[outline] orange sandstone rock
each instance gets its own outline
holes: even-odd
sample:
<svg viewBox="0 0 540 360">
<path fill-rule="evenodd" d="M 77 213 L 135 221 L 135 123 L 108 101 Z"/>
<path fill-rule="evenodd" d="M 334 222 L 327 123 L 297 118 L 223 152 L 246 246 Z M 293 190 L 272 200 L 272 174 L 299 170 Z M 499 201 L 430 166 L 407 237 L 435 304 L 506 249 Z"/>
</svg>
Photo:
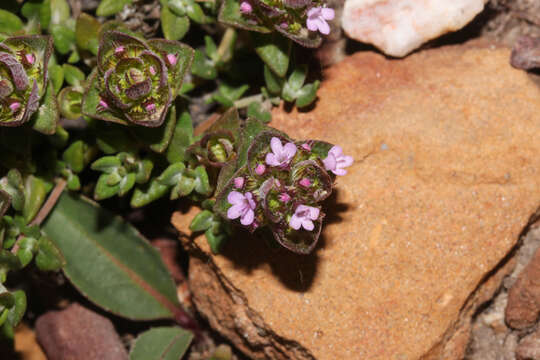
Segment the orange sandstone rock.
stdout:
<svg viewBox="0 0 540 360">
<path fill-rule="evenodd" d="M 173 223 L 184 235 L 181 240 L 192 252 L 189 274 L 195 305 L 210 324 L 251 357 L 258 359 L 462 359 L 468 339 L 471 314 L 482 302 L 488 300 L 512 265 L 509 253 L 540 202 L 540 91 L 524 72 L 512 68 L 509 64 L 510 49 L 485 45 L 463 45 L 423 51 L 402 60 L 388 60 L 379 55 L 367 52 L 355 54 L 326 71 L 316 107 L 310 112 L 275 110 L 272 125 L 298 139 L 321 139 L 338 144 L 356 160 L 346 176 L 337 178 L 337 190 L 327 203 L 328 213 L 320 243 L 310 256 L 299 256 L 282 249 L 271 248 L 260 238 L 242 234 L 231 240 L 220 255 L 212 256 L 203 236 L 189 238 L 188 224 L 198 210 L 173 214 Z"/>
</svg>

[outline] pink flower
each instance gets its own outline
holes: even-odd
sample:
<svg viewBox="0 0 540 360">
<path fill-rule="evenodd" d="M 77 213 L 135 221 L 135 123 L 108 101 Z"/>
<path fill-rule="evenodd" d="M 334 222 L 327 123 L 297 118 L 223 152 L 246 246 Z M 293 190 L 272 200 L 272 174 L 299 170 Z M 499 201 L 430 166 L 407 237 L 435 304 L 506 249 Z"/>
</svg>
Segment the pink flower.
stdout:
<svg viewBox="0 0 540 360">
<path fill-rule="evenodd" d="M 254 220 L 254 210 L 256 206 L 253 196 L 251 192 L 246 192 L 245 194 L 235 191 L 231 191 L 228 195 L 227 200 L 232 206 L 228 209 L 227 214 L 228 219 L 234 219 L 239 218 L 242 225 L 246 226 L 252 224 Z"/>
<path fill-rule="evenodd" d="M 266 169 L 265 165 L 261 164 L 258 164 L 255 169 L 255 173 L 258 175 L 263 175 Z"/>
<path fill-rule="evenodd" d="M 30 64 L 33 65 L 35 61 L 35 58 L 33 54 L 25 54 L 26 61 Z"/>
<path fill-rule="evenodd" d="M 301 145 L 302 148 L 307 151 L 311 151 L 311 146 L 307 143 L 305 143 Z"/>
<path fill-rule="evenodd" d="M 273 166 L 284 167 L 288 165 L 296 153 L 297 149 L 294 143 L 290 142 L 283 146 L 280 139 L 276 137 L 272 137 L 270 145 L 272 152 L 267 154 L 265 160 L 268 165 Z"/>
<path fill-rule="evenodd" d="M 243 177 L 238 177 L 234 178 L 234 186 L 239 189 L 241 189 L 243 186 L 245 181 Z"/>
<path fill-rule="evenodd" d="M 334 10 L 330 8 L 319 7 L 315 7 L 308 10 L 307 15 L 307 19 L 306 23 L 307 27 L 310 31 L 318 31 L 327 36 L 330 32 L 330 27 L 327 22 L 327 20 L 331 20 L 334 18 L 335 14 Z"/>
<path fill-rule="evenodd" d="M 119 46 L 115 48 L 114 53 L 114 54 L 118 54 L 122 53 L 125 49 L 125 47 L 123 46 Z"/>
<path fill-rule="evenodd" d="M 98 107 L 98 109 L 104 110 L 109 108 L 109 106 L 107 102 L 101 98 L 100 97 L 99 103 L 97 107 Z"/>
<path fill-rule="evenodd" d="M 173 66 L 176 65 L 177 61 L 177 56 L 174 54 L 167 54 L 166 58 L 169 64 Z"/>
<path fill-rule="evenodd" d="M 156 73 L 156 68 L 155 70 L 154 66 L 150 66 L 149 69 L 149 73 L 150 71 L 151 75 L 155 75 Z"/>
<path fill-rule="evenodd" d="M 289 222 L 290 227 L 295 230 L 299 230 L 302 226 L 305 230 L 312 231 L 314 228 L 313 221 L 318 219 L 320 213 L 320 209 L 313 207 L 305 205 L 299 205 L 296 209 L 294 213 Z"/>
<path fill-rule="evenodd" d="M 155 103 L 151 102 L 145 105 L 145 107 L 146 111 L 149 112 L 154 112 L 156 109 Z"/>
<path fill-rule="evenodd" d="M 350 166 L 353 162 L 353 158 L 351 156 L 347 156 L 343 155 L 343 151 L 341 147 L 337 146 L 334 146 L 329 150 L 327 158 L 326 157 L 323 161 L 326 170 L 331 171 L 336 175 L 346 175 L 347 171 L 343 168 Z"/>
<path fill-rule="evenodd" d="M 281 193 L 278 197 L 281 202 L 286 203 L 290 201 L 291 200 L 291 196 L 287 193 L 283 192 L 285 193 Z"/>
<path fill-rule="evenodd" d="M 240 5 L 240 12 L 244 14 L 248 14 L 252 12 L 252 6 L 249 2 L 245 1 L 243 1 Z"/>
<path fill-rule="evenodd" d="M 14 114 L 21 106 L 21 103 L 16 101 L 12 103 L 9 106 L 9 107 Z"/>
<path fill-rule="evenodd" d="M 302 178 L 299 182 L 300 185 L 307 188 L 308 187 L 311 185 L 311 181 L 307 178 Z"/>
</svg>

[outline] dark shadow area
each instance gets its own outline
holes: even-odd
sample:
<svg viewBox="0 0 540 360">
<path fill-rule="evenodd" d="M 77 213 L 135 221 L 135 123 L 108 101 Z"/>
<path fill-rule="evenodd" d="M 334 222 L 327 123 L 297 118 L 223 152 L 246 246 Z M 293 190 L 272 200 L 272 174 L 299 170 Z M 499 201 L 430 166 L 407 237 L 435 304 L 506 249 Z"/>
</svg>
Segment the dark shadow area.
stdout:
<svg viewBox="0 0 540 360">
<path fill-rule="evenodd" d="M 296 254 L 278 244 L 274 239 L 270 230 L 264 228 L 252 234 L 242 229 L 236 229 L 234 236 L 225 244 L 219 256 L 225 256 L 233 262 L 236 269 L 249 274 L 265 263 L 270 266 L 273 275 L 277 277 L 289 289 L 299 292 L 304 292 L 309 290 L 317 274 L 319 257 L 318 252 L 329 244 L 322 232 L 314 251 L 307 255 Z M 323 203 L 323 208 L 328 210 L 322 226 L 334 223 L 338 223 L 342 221 L 340 213 L 347 210 L 349 206 L 337 202 L 336 191 Z M 200 253 L 193 254 L 206 263 L 207 259 L 201 259 L 204 255 Z"/>
</svg>

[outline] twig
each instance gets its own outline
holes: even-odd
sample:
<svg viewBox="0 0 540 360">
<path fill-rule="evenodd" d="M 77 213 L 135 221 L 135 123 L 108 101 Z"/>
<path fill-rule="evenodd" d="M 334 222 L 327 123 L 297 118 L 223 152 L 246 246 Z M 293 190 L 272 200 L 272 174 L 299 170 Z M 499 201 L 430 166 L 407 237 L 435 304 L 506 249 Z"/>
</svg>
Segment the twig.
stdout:
<svg viewBox="0 0 540 360">
<path fill-rule="evenodd" d="M 40 225 L 50 212 L 58 200 L 64 189 L 66 185 L 66 180 L 61 178 L 57 180 L 57 181 L 55 186 L 46 201 L 40 209 L 36 216 L 34 218 L 29 224 L 30 226 L 35 225 Z M 24 234 L 20 234 L 17 238 L 15 243 L 11 249 L 11 253 L 16 254 L 19 248 L 19 243 L 24 236 Z"/>
</svg>

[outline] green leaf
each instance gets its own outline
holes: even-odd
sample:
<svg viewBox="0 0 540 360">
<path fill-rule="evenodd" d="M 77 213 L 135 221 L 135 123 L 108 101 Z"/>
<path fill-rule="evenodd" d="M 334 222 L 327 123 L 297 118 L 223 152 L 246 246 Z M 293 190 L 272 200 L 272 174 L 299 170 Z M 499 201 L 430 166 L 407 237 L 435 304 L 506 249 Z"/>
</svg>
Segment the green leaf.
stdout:
<svg viewBox="0 0 540 360">
<path fill-rule="evenodd" d="M 53 25 L 65 23 L 70 17 L 70 6 L 66 0 L 50 0 L 51 16 L 50 22 L 52 26 Z"/>
<path fill-rule="evenodd" d="M 19 270 L 22 266 L 17 256 L 6 250 L 0 249 L 0 285 L 5 282 L 8 271 L 15 270 Z"/>
<path fill-rule="evenodd" d="M 179 308 L 175 285 L 158 252 L 130 225 L 109 212 L 86 200 L 64 193 L 54 209 L 44 223 L 42 229 L 60 249 L 66 261 L 64 273 L 77 288 L 94 303 L 111 312 L 130 319 L 145 320 L 174 317 Z"/>
<path fill-rule="evenodd" d="M 59 114 L 58 105 L 56 99 L 54 87 L 49 80 L 42 103 L 37 112 L 32 116 L 31 123 L 33 129 L 37 131 L 47 135 L 51 135 L 55 133 L 59 119 Z"/>
<path fill-rule="evenodd" d="M 186 150 L 193 142 L 193 126 L 191 117 L 188 111 L 184 110 L 181 114 L 176 124 L 172 138 L 166 153 L 169 163 L 184 162 L 186 159 Z"/>
<path fill-rule="evenodd" d="M 98 179 L 96 186 L 94 190 L 94 199 L 99 200 L 103 200 L 111 197 L 117 194 L 120 190 L 120 186 L 118 181 L 110 185 L 110 174 L 102 174 Z"/>
<path fill-rule="evenodd" d="M 275 33 L 269 35 L 265 34 L 252 33 L 253 38 L 255 45 L 255 51 L 263 61 L 277 76 L 282 78 L 286 75 L 289 63 L 289 57 L 291 49 L 291 41 Z"/>
<path fill-rule="evenodd" d="M 122 165 L 122 164 L 119 158 L 115 156 L 105 156 L 93 162 L 91 166 L 92 170 L 99 171 L 106 173 L 110 173 L 114 171 L 118 167 Z"/>
<path fill-rule="evenodd" d="M 0 283 L 0 308 L 4 309 L 5 308 L 9 309 L 13 307 L 15 304 L 15 299 L 12 293 L 9 291 Z"/>
<path fill-rule="evenodd" d="M 61 54 L 64 55 L 68 54 L 72 48 L 75 42 L 75 33 L 73 29 L 66 25 L 62 24 L 51 24 L 50 29 L 51 34 L 53 37 L 55 49 Z"/>
<path fill-rule="evenodd" d="M 140 335 L 135 341 L 129 356 L 129 360 L 180 360 L 186 352 L 194 336 L 190 332 L 178 327 L 157 327 L 149 330 Z"/>
<path fill-rule="evenodd" d="M 167 8 L 174 14 L 181 17 L 186 16 L 187 11 L 186 10 L 186 4 L 184 0 L 169 0 L 167 1 L 163 1 L 167 4 L 162 4 L 163 8 Z"/>
<path fill-rule="evenodd" d="M 19 243 L 19 248 L 16 254 L 20 261 L 23 267 L 29 264 L 33 257 L 35 252 L 37 251 L 37 240 L 32 237 L 24 237 L 19 240 L 18 245 Z"/>
<path fill-rule="evenodd" d="M 158 177 L 158 181 L 162 184 L 170 187 L 175 185 L 180 179 L 183 175 L 186 168 L 182 162 L 172 164 L 165 169 L 162 174 Z"/>
<path fill-rule="evenodd" d="M 35 259 L 36 266 L 42 271 L 51 271 L 58 270 L 65 265 L 65 260 L 62 254 L 56 245 L 51 241 L 49 237 L 45 236 L 41 236 L 38 242 L 38 250 Z"/>
<path fill-rule="evenodd" d="M 195 216 L 191 223 L 189 227 L 190 229 L 191 230 L 195 232 L 200 231 L 204 231 L 210 228 L 214 223 L 215 222 L 214 215 L 211 211 L 207 210 L 203 210 Z"/>
<path fill-rule="evenodd" d="M 169 76 L 168 81 L 173 91 L 172 95 L 174 99 L 182 87 L 183 80 L 193 61 L 194 54 L 194 50 L 190 47 L 182 43 L 175 41 L 160 39 L 152 39 L 147 42 L 150 47 L 154 49 L 159 53 L 174 54 L 177 56 L 177 64 L 173 67 L 169 68 Z"/>
<path fill-rule="evenodd" d="M 162 197 L 168 192 L 169 186 L 161 184 L 157 179 L 154 179 L 142 189 L 136 188 L 133 194 L 130 204 L 133 208 L 136 208 L 144 206 Z"/>
<path fill-rule="evenodd" d="M 85 74 L 78 68 L 74 66 L 67 64 L 63 64 L 64 76 L 66 82 L 70 85 L 78 87 L 83 82 L 85 78 Z"/>
<path fill-rule="evenodd" d="M 71 120 L 75 120 L 82 116 L 81 109 L 83 96 L 82 92 L 77 90 L 72 87 L 64 87 L 58 95 L 58 104 L 60 112 L 66 118 Z"/>
<path fill-rule="evenodd" d="M 170 142 L 174 132 L 177 119 L 176 114 L 176 108 L 173 104 L 169 109 L 163 125 L 155 128 L 141 127 L 136 127 L 132 129 L 136 137 L 149 147 L 153 151 L 160 153 L 164 152 L 167 148 Z"/>
<path fill-rule="evenodd" d="M 264 76 L 266 87 L 271 94 L 276 95 L 281 93 L 282 88 L 285 81 L 284 78 L 279 77 L 271 71 L 269 67 L 266 64 L 264 67 Z"/>
<path fill-rule="evenodd" d="M 314 83 L 306 85 L 298 92 L 298 96 L 296 100 L 296 105 L 299 109 L 300 108 L 310 105 L 316 99 L 317 95 L 317 91 L 319 87 L 320 83 L 317 79 Z"/>
<path fill-rule="evenodd" d="M 264 108 L 262 103 L 257 101 L 255 101 L 250 104 L 247 109 L 247 115 L 248 117 L 252 117 L 258 119 L 262 122 L 264 123 L 268 123 L 270 122 L 272 117 L 271 112 Z"/>
<path fill-rule="evenodd" d="M 173 40 L 179 40 L 183 38 L 188 31 L 190 26 L 190 22 L 188 16 L 178 16 L 170 11 L 168 7 L 162 7 L 161 14 L 161 27 L 164 35 L 166 39 Z"/>
<path fill-rule="evenodd" d="M 293 92 L 295 92 L 299 91 L 304 84 L 307 75 L 308 69 L 306 64 L 296 67 L 289 77 L 286 86 L 289 86 Z"/>
<path fill-rule="evenodd" d="M 217 47 L 211 36 L 206 35 L 205 34 L 204 38 L 205 44 L 205 51 L 207 56 L 214 61 L 217 61 Z"/>
<path fill-rule="evenodd" d="M 64 74 L 62 66 L 58 65 L 59 64 L 49 65 L 48 73 L 52 83 L 55 94 L 59 94 L 58 93 L 62 87 L 64 80 Z"/>
<path fill-rule="evenodd" d="M 234 87 L 229 85 L 223 82 L 218 89 L 218 93 L 213 96 L 214 99 L 226 107 L 230 107 L 234 106 L 234 102 L 240 98 L 248 89 L 249 85 L 245 84 L 238 87 Z"/>
<path fill-rule="evenodd" d="M 135 184 L 136 176 L 136 174 L 132 173 L 130 173 L 123 177 L 119 184 L 119 189 L 118 196 L 122 197 L 126 194 L 132 189 Z"/>
<path fill-rule="evenodd" d="M 47 193 L 47 186 L 45 182 L 41 179 L 32 175 L 31 175 L 26 178 L 25 185 L 25 198 L 24 207 L 22 212 L 24 218 L 27 223 L 31 221 L 35 216 L 38 212 L 42 205 L 45 200 Z"/>
<path fill-rule="evenodd" d="M 14 305 L 8 310 L 7 321 L 12 327 L 16 327 L 22 319 L 27 307 L 27 300 L 25 292 L 22 290 L 16 290 L 11 293 L 14 298 Z"/>
<path fill-rule="evenodd" d="M 0 185 L 3 190 L 11 197 L 11 204 L 15 210 L 20 211 L 24 208 L 24 187 L 22 177 L 20 173 L 17 169 L 11 169 L 5 177 L 0 180 Z"/>
<path fill-rule="evenodd" d="M 0 33 L 12 34 L 23 29 L 23 23 L 19 17 L 11 12 L 6 10 L 0 9 Z"/>
<path fill-rule="evenodd" d="M 184 0 L 186 4 L 186 13 L 189 18 L 195 22 L 200 24 L 204 24 L 207 20 L 205 15 L 200 5 L 193 0 Z"/>
<path fill-rule="evenodd" d="M 93 55 L 97 55 L 99 43 L 99 34 L 101 26 L 98 20 L 91 16 L 85 13 L 81 13 L 77 19 L 76 23 L 75 34 L 77 46 L 84 50 L 90 51 Z"/>
<path fill-rule="evenodd" d="M 96 15 L 105 17 L 113 15 L 121 11 L 124 7 L 124 6 L 132 3 L 132 0 L 102 0 L 97 9 L 96 11 Z"/>
<path fill-rule="evenodd" d="M 204 195 L 210 195 L 212 188 L 210 185 L 208 175 L 204 166 L 203 165 L 199 165 L 194 169 L 195 179 L 196 179 L 195 184 L 195 188 L 194 188 L 197 193 Z"/>
<path fill-rule="evenodd" d="M 270 28 L 263 26 L 253 24 L 246 17 L 241 14 L 240 9 L 240 1 L 236 0 L 224 0 L 221 6 L 220 11 L 218 17 L 218 21 L 224 24 L 236 27 L 247 30 L 259 32 L 264 33 L 268 33 L 272 31 Z"/>
<path fill-rule="evenodd" d="M 217 71 L 212 61 L 206 57 L 204 53 L 199 50 L 195 50 L 195 54 L 193 63 L 192 68 L 192 73 L 195 75 L 204 79 L 211 80 L 217 78 Z"/>
<path fill-rule="evenodd" d="M 62 159 L 69 165 L 70 169 L 76 173 L 80 172 L 85 168 L 86 162 L 85 154 L 87 150 L 88 146 L 81 140 L 77 140 L 70 145 L 64 152 L 62 155 Z"/>
<path fill-rule="evenodd" d="M 228 234 L 222 231 L 222 226 L 218 225 L 214 225 L 211 229 L 206 230 L 205 235 L 206 238 L 211 250 L 214 254 L 218 254 L 228 238 Z"/>
</svg>

